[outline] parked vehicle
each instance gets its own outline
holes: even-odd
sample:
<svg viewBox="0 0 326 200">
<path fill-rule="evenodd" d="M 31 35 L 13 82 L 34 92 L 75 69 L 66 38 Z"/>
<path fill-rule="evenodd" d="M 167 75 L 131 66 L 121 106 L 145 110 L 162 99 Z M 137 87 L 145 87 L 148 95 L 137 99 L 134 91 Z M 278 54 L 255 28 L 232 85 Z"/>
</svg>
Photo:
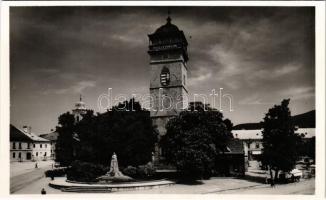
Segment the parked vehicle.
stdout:
<svg viewBox="0 0 326 200">
<path fill-rule="evenodd" d="M 299 182 L 300 180 L 303 176 L 303 172 L 300 170 L 295 168 L 289 172 L 285 172 L 281 171 L 278 173 L 278 177 L 277 178 L 279 182 L 287 183 L 292 182 Z M 266 178 L 266 183 L 270 183 L 271 179 L 271 177 L 269 171 L 267 171 Z"/>
<path fill-rule="evenodd" d="M 301 159 L 297 161 L 297 164 L 310 165 L 314 163 L 314 160 L 312 158 L 306 157 L 302 157 Z"/>
<path fill-rule="evenodd" d="M 281 171 L 279 174 L 279 180 L 285 182 L 299 182 L 303 175 L 303 172 L 301 170 L 294 168 L 296 169 L 294 169 L 289 172 L 285 172 L 285 173 Z"/>
</svg>

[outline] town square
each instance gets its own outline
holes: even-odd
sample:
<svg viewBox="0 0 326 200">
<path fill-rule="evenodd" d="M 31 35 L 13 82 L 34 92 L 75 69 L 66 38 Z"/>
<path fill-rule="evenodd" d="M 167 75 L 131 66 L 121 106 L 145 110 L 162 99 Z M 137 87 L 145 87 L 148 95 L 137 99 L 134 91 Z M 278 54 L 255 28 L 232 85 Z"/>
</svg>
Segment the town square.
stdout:
<svg viewBox="0 0 326 200">
<path fill-rule="evenodd" d="M 10 7 L 10 194 L 40 194 L 44 195 L 88 193 L 123 194 L 262 194 L 281 195 L 290 194 L 315 195 L 316 159 L 316 136 L 323 133 L 316 133 L 315 76 L 315 7 L 283 7 L 169 6 L 87 6 L 21 7 Z"/>
</svg>

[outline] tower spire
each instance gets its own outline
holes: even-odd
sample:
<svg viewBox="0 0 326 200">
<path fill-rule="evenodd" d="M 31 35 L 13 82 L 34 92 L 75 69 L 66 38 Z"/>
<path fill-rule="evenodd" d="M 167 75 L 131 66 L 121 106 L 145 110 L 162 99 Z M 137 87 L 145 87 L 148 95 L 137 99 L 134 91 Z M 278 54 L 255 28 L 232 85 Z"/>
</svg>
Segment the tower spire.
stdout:
<svg viewBox="0 0 326 200">
<path fill-rule="evenodd" d="M 171 19 L 170 15 L 171 13 L 170 8 L 168 8 L 168 12 L 167 23 L 170 24 L 172 19 Z"/>
</svg>

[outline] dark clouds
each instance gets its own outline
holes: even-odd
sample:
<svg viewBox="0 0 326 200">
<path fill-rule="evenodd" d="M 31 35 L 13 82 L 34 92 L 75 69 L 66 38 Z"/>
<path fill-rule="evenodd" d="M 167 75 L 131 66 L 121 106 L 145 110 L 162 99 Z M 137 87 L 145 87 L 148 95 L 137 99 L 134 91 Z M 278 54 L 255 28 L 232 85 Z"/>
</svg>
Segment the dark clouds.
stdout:
<svg viewBox="0 0 326 200">
<path fill-rule="evenodd" d="M 18 125 L 29 124 L 42 132 L 54 127 L 59 114 L 72 108 L 74 101 L 78 99 L 78 94 L 82 92 L 89 107 L 97 110 L 96 103 L 97 97 L 111 86 L 114 94 L 148 93 L 149 77 L 148 54 L 147 56 L 148 41 L 147 34 L 154 32 L 156 28 L 165 23 L 167 8 L 163 7 L 11 7 L 10 13 L 11 122 Z M 234 98 L 234 112 L 224 112 L 235 123 L 260 120 L 268 108 L 285 98 L 292 97 L 291 107 L 294 113 L 304 112 L 314 108 L 314 72 L 314 8 L 304 7 L 171 7 L 173 23 L 185 32 L 189 45 L 189 88 L 191 93 L 209 93 L 211 89 L 223 87 L 225 92 L 232 94 Z"/>
</svg>

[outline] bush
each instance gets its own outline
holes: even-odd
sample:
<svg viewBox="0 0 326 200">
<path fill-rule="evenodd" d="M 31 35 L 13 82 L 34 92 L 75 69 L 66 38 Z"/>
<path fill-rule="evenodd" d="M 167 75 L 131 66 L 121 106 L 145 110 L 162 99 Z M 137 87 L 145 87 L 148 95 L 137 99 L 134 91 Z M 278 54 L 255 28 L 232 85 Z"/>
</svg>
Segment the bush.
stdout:
<svg viewBox="0 0 326 200">
<path fill-rule="evenodd" d="M 103 175 L 108 171 L 108 167 L 104 167 L 103 165 L 97 164 L 88 163 L 88 162 L 87 162 L 76 161 L 72 162 L 71 166 L 67 171 L 67 179 L 71 181 L 88 182 L 94 182 L 98 181 L 95 179 Z"/>
<path fill-rule="evenodd" d="M 153 165 L 151 163 L 147 163 L 149 164 L 143 165 L 138 166 L 137 173 L 137 177 L 140 178 L 147 178 L 151 177 L 155 174 L 155 170 Z"/>
<path fill-rule="evenodd" d="M 60 177 L 65 176 L 67 169 L 68 168 L 63 167 L 61 168 L 59 168 L 45 171 L 45 176 L 48 177 Z"/>
<path fill-rule="evenodd" d="M 139 165 L 137 168 L 132 166 L 129 166 L 123 170 L 123 174 L 131 177 L 135 179 L 145 179 L 153 177 L 154 173 L 155 175 L 155 170 L 153 165 L 149 162 L 148 164 L 144 165 Z"/>
<path fill-rule="evenodd" d="M 124 174 L 131 177 L 135 177 L 137 174 L 137 168 L 132 166 L 130 166 L 126 167 L 123 171 L 123 175 Z"/>
</svg>

